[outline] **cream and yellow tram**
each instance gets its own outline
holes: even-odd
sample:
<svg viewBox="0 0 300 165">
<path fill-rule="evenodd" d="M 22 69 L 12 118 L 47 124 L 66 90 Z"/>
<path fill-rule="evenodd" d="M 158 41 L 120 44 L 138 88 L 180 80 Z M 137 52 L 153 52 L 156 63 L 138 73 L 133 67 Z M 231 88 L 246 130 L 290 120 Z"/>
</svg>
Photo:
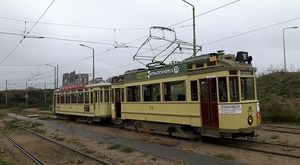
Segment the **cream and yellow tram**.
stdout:
<svg viewBox="0 0 300 165">
<path fill-rule="evenodd" d="M 53 107 L 53 111 L 56 116 L 65 118 L 81 120 L 82 121 L 93 122 L 107 120 L 111 120 L 110 85 L 110 83 L 98 83 L 89 85 L 79 84 L 75 84 L 61 87 L 59 90 L 54 90 Z"/>
<path fill-rule="evenodd" d="M 238 52 L 236 57 L 234 54 L 225 54 L 222 50 L 217 53 L 213 53 L 189 58 L 179 62 L 148 69 L 140 69 L 127 71 L 122 75 L 112 78 L 112 118 L 115 120 L 121 120 L 125 123 L 127 128 L 180 137 L 191 137 L 195 138 L 200 136 L 221 137 L 229 134 L 233 137 L 244 136 L 253 136 L 255 131 L 261 128 L 261 120 L 259 102 L 257 98 L 256 81 L 256 70 L 251 63 L 252 57 L 246 52 Z"/>
</svg>

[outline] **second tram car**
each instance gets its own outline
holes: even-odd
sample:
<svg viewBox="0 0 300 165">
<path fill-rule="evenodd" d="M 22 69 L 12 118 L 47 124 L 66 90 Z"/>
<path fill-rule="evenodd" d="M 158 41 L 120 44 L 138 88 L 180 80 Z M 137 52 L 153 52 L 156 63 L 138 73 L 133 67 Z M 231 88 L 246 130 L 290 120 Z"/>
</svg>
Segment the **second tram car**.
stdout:
<svg viewBox="0 0 300 165">
<path fill-rule="evenodd" d="M 54 109 L 54 114 L 59 117 L 66 118 L 74 119 L 83 121 L 92 122 L 107 120 L 111 120 L 110 88 L 111 84 L 109 83 L 99 83 L 95 84 L 87 85 L 82 84 L 78 84 L 70 85 L 62 87 L 58 90 L 54 91 L 54 99 L 53 97 L 54 103 L 53 105 Z"/>
</svg>

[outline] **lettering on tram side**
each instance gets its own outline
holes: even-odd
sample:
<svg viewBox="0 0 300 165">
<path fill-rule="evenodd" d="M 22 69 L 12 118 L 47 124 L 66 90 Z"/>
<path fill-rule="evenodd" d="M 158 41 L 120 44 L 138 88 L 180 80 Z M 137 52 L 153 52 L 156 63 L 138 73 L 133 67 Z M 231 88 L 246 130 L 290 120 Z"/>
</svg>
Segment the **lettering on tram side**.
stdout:
<svg viewBox="0 0 300 165">
<path fill-rule="evenodd" d="M 180 73 L 187 72 L 187 65 L 185 64 L 181 65 L 178 65 L 167 67 L 157 69 L 153 70 L 149 70 L 147 73 L 147 77 L 149 78 L 157 76 L 160 76 L 168 74 L 176 74 Z"/>
<path fill-rule="evenodd" d="M 240 104 L 230 104 L 228 105 L 221 105 L 217 106 L 219 107 L 219 114 L 238 114 L 242 113 L 242 105 Z"/>
<path fill-rule="evenodd" d="M 154 106 L 149 106 L 149 109 L 152 110 L 154 109 Z"/>
<path fill-rule="evenodd" d="M 123 80 L 124 82 L 128 81 L 150 78 L 160 76 L 168 75 L 173 74 L 177 74 L 187 72 L 187 64 L 180 64 L 176 65 L 168 66 L 156 69 L 134 73 L 132 73 L 124 74 L 124 78 Z"/>
</svg>

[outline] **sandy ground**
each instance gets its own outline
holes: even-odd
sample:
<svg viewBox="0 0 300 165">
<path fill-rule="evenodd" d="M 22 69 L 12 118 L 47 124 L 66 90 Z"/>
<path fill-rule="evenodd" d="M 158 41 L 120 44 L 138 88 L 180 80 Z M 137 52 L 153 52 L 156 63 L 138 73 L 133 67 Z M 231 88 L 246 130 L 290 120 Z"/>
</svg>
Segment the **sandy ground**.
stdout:
<svg viewBox="0 0 300 165">
<path fill-rule="evenodd" d="M 76 128 L 79 127 L 95 131 L 103 132 L 111 134 L 118 135 L 141 140 L 153 142 L 170 147 L 174 147 L 196 153 L 208 155 L 225 154 L 231 155 L 236 161 L 257 165 L 280 165 L 284 164 L 293 165 L 300 164 L 298 159 L 256 152 L 230 148 L 222 146 L 218 146 L 196 141 L 172 138 L 164 136 L 149 134 L 137 133 L 127 130 L 116 128 L 111 128 L 99 125 L 99 124 L 90 125 L 82 123 L 73 123 L 60 120 L 56 120 L 57 123 L 69 125 L 70 129 L 69 133 L 65 133 L 43 126 L 39 126 L 38 130 L 44 133 L 45 135 L 58 140 L 79 150 L 87 152 L 96 157 L 105 159 L 115 165 L 142 165 L 146 164 L 157 165 L 184 165 L 185 163 L 173 158 L 163 159 L 147 154 L 141 153 L 125 146 L 118 146 L 91 139 L 92 138 L 84 138 L 75 136 Z M 256 140 L 262 141 L 285 144 L 300 145 L 300 140 L 298 135 L 279 133 L 264 131 L 258 131 L 256 134 Z M 8 153 L 9 143 L 4 145 L 0 145 L 0 149 L 4 149 Z M 2 153 L 9 162 L 13 158 L 8 154 Z M 49 153 L 50 157 L 56 156 Z M 4 138 L 0 138 L 2 143 Z M 286 152 L 296 152 L 292 150 Z M 41 152 L 44 148 L 40 148 Z M 28 144 L 32 145 L 34 142 Z M 26 143 L 24 147 L 26 148 Z"/>
</svg>

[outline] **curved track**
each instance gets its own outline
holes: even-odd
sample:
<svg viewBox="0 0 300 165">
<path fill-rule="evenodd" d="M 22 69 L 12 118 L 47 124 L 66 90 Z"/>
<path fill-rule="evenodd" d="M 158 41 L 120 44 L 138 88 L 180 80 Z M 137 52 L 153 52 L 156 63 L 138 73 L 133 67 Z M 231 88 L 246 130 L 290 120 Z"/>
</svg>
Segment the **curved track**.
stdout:
<svg viewBox="0 0 300 165">
<path fill-rule="evenodd" d="M 269 125 L 264 125 L 262 129 L 262 130 L 272 132 L 286 133 L 291 134 L 300 134 L 300 128 L 290 127 L 283 126 Z"/>
<path fill-rule="evenodd" d="M 26 150 L 23 148 L 17 143 L 10 138 L 6 134 L 1 131 L 0 130 L 0 134 L 9 141 L 21 151 L 31 159 L 37 164 L 39 165 L 43 165 L 43 163 L 32 155 Z"/>
<path fill-rule="evenodd" d="M 300 148 L 299 146 L 294 146 L 282 144 L 277 144 L 264 142 L 260 142 L 248 140 L 234 139 L 210 139 L 202 141 L 207 143 L 212 144 L 224 146 L 229 147 L 241 149 L 258 152 L 269 154 L 277 155 L 282 156 L 300 159 L 300 155 L 287 154 L 287 153 L 271 151 L 270 150 L 266 150 L 255 148 L 255 146 L 250 146 L 245 144 L 250 143 L 254 143 L 260 145 L 267 145 L 278 146 L 288 148 Z M 244 144 L 242 144 L 238 142 L 246 143 Z M 264 148 L 266 148 L 265 146 Z"/>
</svg>

